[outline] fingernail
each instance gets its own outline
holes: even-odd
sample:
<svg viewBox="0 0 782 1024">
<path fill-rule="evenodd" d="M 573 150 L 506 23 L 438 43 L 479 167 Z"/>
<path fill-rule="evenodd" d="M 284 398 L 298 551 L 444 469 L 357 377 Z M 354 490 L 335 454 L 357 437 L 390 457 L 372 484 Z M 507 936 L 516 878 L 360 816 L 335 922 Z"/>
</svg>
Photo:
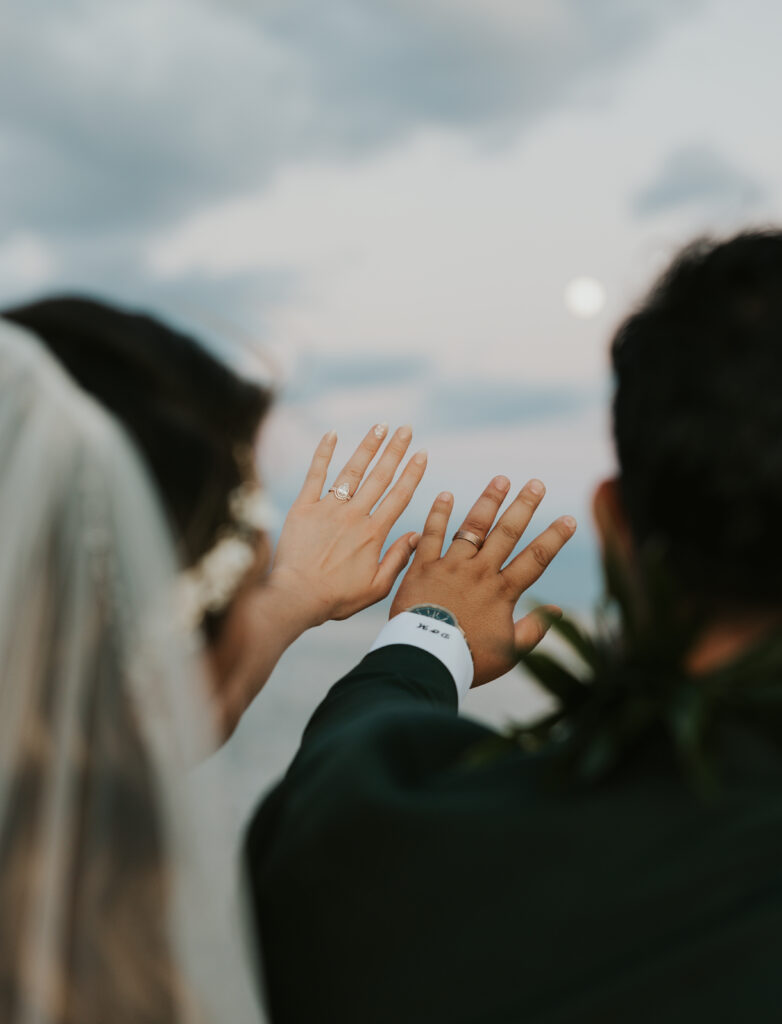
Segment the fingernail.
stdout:
<svg viewBox="0 0 782 1024">
<path fill-rule="evenodd" d="M 398 431 L 398 435 L 401 439 L 406 440 L 412 437 L 413 431 L 411 425 L 405 425 L 400 427 Z"/>
<path fill-rule="evenodd" d="M 571 531 L 575 531 L 577 527 L 577 522 L 575 518 L 571 516 L 567 515 L 561 518 L 561 522 Z"/>
<path fill-rule="evenodd" d="M 410 536 L 409 540 L 409 544 L 412 549 L 416 548 L 420 538 L 420 534 L 415 533 Z"/>
<path fill-rule="evenodd" d="M 438 499 L 439 501 L 449 503 L 453 500 L 453 496 L 450 492 L 444 491 L 439 494 Z"/>
<path fill-rule="evenodd" d="M 424 464 L 427 460 L 428 454 L 426 449 L 422 449 L 413 456 L 413 461 L 418 464 Z"/>
<path fill-rule="evenodd" d="M 374 435 L 378 438 L 384 437 L 388 429 L 389 424 L 385 422 L 377 424 L 374 428 Z"/>
<path fill-rule="evenodd" d="M 526 485 L 528 490 L 535 495 L 542 495 L 545 491 L 545 485 L 538 479 L 532 479 Z"/>
<path fill-rule="evenodd" d="M 331 429 L 324 437 L 324 441 L 328 441 L 330 442 L 336 439 L 337 435 L 337 431 L 335 429 Z"/>
<path fill-rule="evenodd" d="M 510 480 L 505 476 L 501 475 L 494 478 L 492 482 L 495 487 L 501 490 L 507 490 L 510 485 Z"/>
</svg>

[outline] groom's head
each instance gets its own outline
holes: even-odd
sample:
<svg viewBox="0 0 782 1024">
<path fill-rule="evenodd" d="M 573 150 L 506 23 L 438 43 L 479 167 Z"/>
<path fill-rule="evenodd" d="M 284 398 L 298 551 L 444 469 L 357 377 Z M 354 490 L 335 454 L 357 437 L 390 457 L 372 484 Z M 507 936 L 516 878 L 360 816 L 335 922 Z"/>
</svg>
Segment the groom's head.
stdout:
<svg viewBox="0 0 782 1024">
<path fill-rule="evenodd" d="M 619 465 L 616 493 L 635 550 L 654 542 L 662 548 L 668 566 L 686 593 L 724 608 L 782 604 L 782 259 L 782 231 L 745 233 L 725 242 L 699 241 L 684 249 L 638 309 L 620 326 L 611 348 L 615 376 L 614 429 Z"/>
</svg>

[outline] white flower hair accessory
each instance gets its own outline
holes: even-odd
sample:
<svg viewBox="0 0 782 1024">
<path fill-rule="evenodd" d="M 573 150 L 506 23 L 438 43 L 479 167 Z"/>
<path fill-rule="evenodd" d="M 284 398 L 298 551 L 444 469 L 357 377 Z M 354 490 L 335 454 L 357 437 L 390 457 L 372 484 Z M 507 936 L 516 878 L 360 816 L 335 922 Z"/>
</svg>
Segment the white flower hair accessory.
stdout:
<svg viewBox="0 0 782 1024">
<path fill-rule="evenodd" d="M 217 614 L 227 607 L 255 560 L 258 534 L 269 529 L 275 521 L 274 509 L 263 488 L 255 482 L 243 484 L 229 496 L 229 508 L 232 518 L 213 547 L 191 568 L 181 573 L 178 583 L 178 605 L 183 623 L 189 630 L 198 628 L 207 614 Z"/>
</svg>

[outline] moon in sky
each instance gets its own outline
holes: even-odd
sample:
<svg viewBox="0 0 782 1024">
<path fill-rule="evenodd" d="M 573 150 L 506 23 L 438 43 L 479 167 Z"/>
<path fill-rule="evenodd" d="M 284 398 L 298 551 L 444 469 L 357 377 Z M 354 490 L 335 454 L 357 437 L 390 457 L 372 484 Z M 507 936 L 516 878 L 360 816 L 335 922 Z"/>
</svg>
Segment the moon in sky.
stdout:
<svg viewBox="0 0 782 1024">
<path fill-rule="evenodd" d="M 579 276 L 570 281 L 565 289 L 564 296 L 565 305 L 572 315 L 581 319 L 591 319 L 600 313 L 604 307 L 606 300 L 606 293 L 603 284 L 595 278 L 587 276 Z"/>
</svg>

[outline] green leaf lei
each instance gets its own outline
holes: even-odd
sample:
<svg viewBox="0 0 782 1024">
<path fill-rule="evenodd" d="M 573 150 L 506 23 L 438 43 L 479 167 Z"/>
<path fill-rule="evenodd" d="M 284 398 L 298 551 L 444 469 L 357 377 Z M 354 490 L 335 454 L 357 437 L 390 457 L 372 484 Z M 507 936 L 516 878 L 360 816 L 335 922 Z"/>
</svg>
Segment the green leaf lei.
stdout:
<svg viewBox="0 0 782 1024">
<path fill-rule="evenodd" d="M 557 709 L 532 723 L 513 726 L 504 739 L 531 751 L 549 750 L 562 781 L 588 783 L 602 781 L 648 738 L 664 736 L 691 783 L 705 796 L 718 790 L 720 724 L 735 721 L 760 732 L 782 749 L 782 637 L 776 631 L 734 660 L 704 675 L 689 676 L 682 666 L 704 620 L 686 609 L 658 553 L 646 552 L 643 569 L 643 587 L 632 583 L 618 559 L 607 558 L 605 569 L 609 600 L 599 614 L 594 636 L 567 618 L 552 621 L 551 626 L 576 654 L 582 670 L 570 668 L 544 653 L 531 652 L 521 664 L 558 703 Z"/>
</svg>

